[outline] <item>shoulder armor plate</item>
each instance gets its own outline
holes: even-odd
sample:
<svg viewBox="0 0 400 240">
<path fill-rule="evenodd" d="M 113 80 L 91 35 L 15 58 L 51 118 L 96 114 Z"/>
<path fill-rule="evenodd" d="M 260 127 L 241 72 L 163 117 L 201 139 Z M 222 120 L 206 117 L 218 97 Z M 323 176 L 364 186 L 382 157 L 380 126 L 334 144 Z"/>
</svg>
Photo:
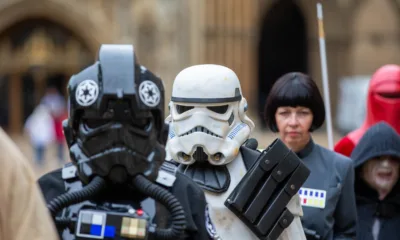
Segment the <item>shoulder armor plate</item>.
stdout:
<svg viewBox="0 0 400 240">
<path fill-rule="evenodd" d="M 164 161 L 164 163 L 162 164 L 157 177 L 156 182 L 167 187 L 172 187 L 176 179 L 176 172 L 178 168 L 177 167 L 173 162 L 168 161 Z"/>
<path fill-rule="evenodd" d="M 65 180 L 69 180 L 77 177 L 77 167 L 72 163 L 68 163 L 66 164 L 65 164 L 62 170 L 62 179 Z"/>
</svg>

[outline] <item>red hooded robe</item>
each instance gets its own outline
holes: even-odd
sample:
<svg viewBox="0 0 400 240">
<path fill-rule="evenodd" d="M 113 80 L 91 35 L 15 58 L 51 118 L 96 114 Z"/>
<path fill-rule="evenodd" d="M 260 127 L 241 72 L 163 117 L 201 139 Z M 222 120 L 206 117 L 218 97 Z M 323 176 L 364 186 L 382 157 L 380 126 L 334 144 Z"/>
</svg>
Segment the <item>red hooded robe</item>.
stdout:
<svg viewBox="0 0 400 240">
<path fill-rule="evenodd" d="M 367 113 L 365 121 L 361 127 L 351 132 L 340 140 L 333 149 L 337 152 L 347 156 L 350 156 L 353 150 L 363 135 L 368 129 L 371 126 L 380 121 L 384 121 L 391 125 L 400 134 L 400 66 L 391 64 L 383 66 L 376 71 L 372 77 L 369 86 L 367 98 Z"/>
</svg>

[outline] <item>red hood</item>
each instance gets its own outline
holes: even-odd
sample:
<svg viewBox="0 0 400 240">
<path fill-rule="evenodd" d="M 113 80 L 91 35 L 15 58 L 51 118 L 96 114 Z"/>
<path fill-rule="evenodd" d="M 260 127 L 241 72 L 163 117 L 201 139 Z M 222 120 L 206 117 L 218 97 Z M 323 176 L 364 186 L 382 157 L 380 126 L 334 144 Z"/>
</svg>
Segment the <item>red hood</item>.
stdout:
<svg viewBox="0 0 400 240">
<path fill-rule="evenodd" d="M 381 67 L 377 70 L 372 77 L 369 86 L 367 98 L 367 111 L 366 118 L 362 126 L 358 129 L 350 134 L 349 136 L 354 143 L 357 144 L 359 140 L 369 127 L 380 121 L 385 121 L 391 125 L 396 131 L 400 133 L 400 66 L 392 64 Z"/>
</svg>

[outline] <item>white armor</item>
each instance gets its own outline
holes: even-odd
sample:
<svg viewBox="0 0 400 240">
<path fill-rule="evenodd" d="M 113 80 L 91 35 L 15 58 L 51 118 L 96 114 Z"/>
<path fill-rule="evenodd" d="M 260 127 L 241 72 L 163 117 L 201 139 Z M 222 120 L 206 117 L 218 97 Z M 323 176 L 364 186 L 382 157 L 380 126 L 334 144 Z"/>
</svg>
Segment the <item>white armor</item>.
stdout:
<svg viewBox="0 0 400 240">
<path fill-rule="evenodd" d="M 225 165 L 230 175 L 230 183 L 227 188 L 220 192 L 204 190 L 209 206 L 209 213 L 212 221 L 215 226 L 217 234 L 211 237 L 226 240 L 259 239 L 243 222 L 224 205 L 225 201 L 246 173 L 245 163 L 239 150 L 240 146 L 248 139 L 254 127 L 254 123 L 246 116 L 247 103 L 242 94 L 239 80 L 232 70 L 223 66 L 207 64 L 193 66 L 185 69 L 178 74 L 173 85 L 172 100 L 169 105 L 170 109 L 170 115 L 167 119 L 170 124 L 170 131 L 166 149 L 167 153 L 173 160 L 189 167 L 196 162 L 196 153 L 201 148 L 210 166 L 216 168 Z M 300 221 L 302 214 L 299 196 L 295 195 L 287 207 L 296 218 L 289 227 L 284 230 L 279 239 L 284 240 L 306 240 Z"/>
</svg>

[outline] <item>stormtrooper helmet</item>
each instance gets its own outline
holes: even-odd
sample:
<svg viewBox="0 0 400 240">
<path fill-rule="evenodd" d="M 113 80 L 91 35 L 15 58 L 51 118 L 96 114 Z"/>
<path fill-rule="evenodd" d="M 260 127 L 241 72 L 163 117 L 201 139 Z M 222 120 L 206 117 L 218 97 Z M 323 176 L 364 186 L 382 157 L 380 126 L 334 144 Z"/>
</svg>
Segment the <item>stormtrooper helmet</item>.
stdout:
<svg viewBox="0 0 400 240">
<path fill-rule="evenodd" d="M 169 104 L 170 114 L 165 121 L 170 122 L 169 137 L 166 148 L 168 154 L 173 160 L 185 165 L 189 165 L 199 161 L 207 162 L 213 165 L 224 165 L 229 163 L 236 158 L 239 153 L 239 148 L 249 137 L 254 127 L 254 123 L 249 119 L 245 113 L 247 109 L 247 101 L 242 95 L 240 83 L 236 74 L 230 69 L 224 66 L 209 64 L 191 66 L 181 71 L 176 77 L 173 84 L 171 103 Z"/>
</svg>

